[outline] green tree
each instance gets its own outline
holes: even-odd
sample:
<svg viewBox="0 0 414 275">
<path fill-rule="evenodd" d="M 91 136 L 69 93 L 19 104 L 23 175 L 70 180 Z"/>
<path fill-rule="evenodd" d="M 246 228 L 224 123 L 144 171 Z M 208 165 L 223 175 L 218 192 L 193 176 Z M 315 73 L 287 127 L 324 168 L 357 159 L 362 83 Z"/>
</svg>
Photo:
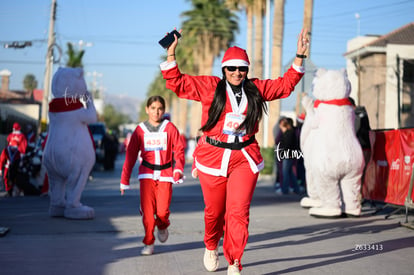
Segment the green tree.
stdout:
<svg viewBox="0 0 414 275">
<path fill-rule="evenodd" d="M 85 52 L 84 50 L 76 50 L 73 45 L 72 43 L 68 42 L 67 45 L 68 49 L 67 50 L 68 59 L 66 65 L 68 67 L 74 67 L 72 68 L 79 67 L 83 67 L 82 60 L 83 56 Z"/>
<path fill-rule="evenodd" d="M 38 82 L 33 74 L 26 74 L 26 76 L 24 78 L 23 83 L 24 89 L 28 92 L 29 96 L 29 98 L 33 99 L 33 90 L 37 88 Z"/>
<path fill-rule="evenodd" d="M 130 123 L 131 121 L 128 116 L 116 110 L 113 105 L 108 104 L 104 106 L 104 109 L 102 117 L 108 129 L 110 129 L 114 131 L 118 131 L 120 125 L 126 123 Z"/>
</svg>

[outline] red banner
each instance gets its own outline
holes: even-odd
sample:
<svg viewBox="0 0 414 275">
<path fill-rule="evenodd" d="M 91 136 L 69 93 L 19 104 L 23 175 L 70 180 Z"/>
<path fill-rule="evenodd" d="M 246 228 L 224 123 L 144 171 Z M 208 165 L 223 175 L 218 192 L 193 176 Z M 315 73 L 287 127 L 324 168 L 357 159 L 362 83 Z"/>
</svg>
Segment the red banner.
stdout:
<svg viewBox="0 0 414 275">
<path fill-rule="evenodd" d="M 362 194 L 364 198 L 403 206 L 409 190 L 410 183 L 414 158 L 414 129 L 400 129 L 398 130 L 371 131 L 370 136 L 372 151 L 371 158 L 366 168 L 365 179 L 362 188 Z M 412 198 L 414 201 L 414 192 Z"/>
</svg>

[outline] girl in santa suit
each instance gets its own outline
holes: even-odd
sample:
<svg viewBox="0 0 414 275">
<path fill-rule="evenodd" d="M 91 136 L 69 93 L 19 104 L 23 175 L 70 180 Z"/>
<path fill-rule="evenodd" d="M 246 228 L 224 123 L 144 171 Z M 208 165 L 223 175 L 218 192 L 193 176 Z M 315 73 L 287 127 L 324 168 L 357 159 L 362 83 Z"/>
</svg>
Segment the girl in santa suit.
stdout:
<svg viewBox="0 0 414 275">
<path fill-rule="evenodd" d="M 306 30 L 302 30 L 299 36 L 297 46 L 297 55 L 291 68 L 281 77 L 274 80 L 249 79 L 247 76 L 250 64 L 246 51 L 238 47 L 231 47 L 225 52 L 222 62 L 223 79 L 213 76 L 191 76 L 180 72 L 175 59 L 175 50 L 178 43 L 177 37 L 167 50 L 167 61 L 160 65 L 163 76 L 166 81 L 166 87 L 170 89 L 179 97 L 202 102 L 201 130 L 203 134 L 199 140 L 194 155 L 195 170 L 192 175 L 198 174 L 202 189 L 205 205 L 205 231 L 204 242 L 206 246 L 204 257 L 205 268 L 209 271 L 216 271 L 219 263 L 218 256 L 218 245 L 220 238 L 224 235 L 223 245 L 224 255 L 228 262 L 228 274 L 239 274 L 242 268 L 241 260 L 248 237 L 249 211 L 251 201 L 258 176 L 258 172 L 265 167 L 255 135 L 258 130 L 258 124 L 266 107 L 265 102 L 289 96 L 303 75 L 303 69 L 302 64 L 309 41 L 306 37 Z"/>
<path fill-rule="evenodd" d="M 154 230 L 156 225 L 158 229 L 158 238 L 160 242 L 165 242 L 168 237 L 169 216 L 170 212 L 169 208 L 172 196 L 172 183 L 182 183 L 184 163 L 184 149 L 178 129 L 170 121 L 162 119 L 165 109 L 165 100 L 160 96 L 153 96 L 148 99 L 146 106 L 146 112 L 148 115 L 148 120 L 139 124 L 136 128 L 131 137 L 126 153 L 126 157 L 122 171 L 120 187 L 122 196 L 125 189 L 129 189 L 129 185 L 131 173 L 137 159 L 139 152 L 142 159 L 139 170 L 141 210 L 145 232 L 145 236 L 143 240 L 145 246 L 140 253 L 144 255 L 153 255 L 155 239 Z"/>
</svg>

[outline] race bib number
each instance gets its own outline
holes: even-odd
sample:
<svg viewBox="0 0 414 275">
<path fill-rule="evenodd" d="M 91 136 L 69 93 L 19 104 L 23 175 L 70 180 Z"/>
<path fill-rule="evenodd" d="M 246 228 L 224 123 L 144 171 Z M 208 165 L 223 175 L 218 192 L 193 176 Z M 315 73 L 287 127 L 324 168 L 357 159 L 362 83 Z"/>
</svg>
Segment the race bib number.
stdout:
<svg viewBox="0 0 414 275">
<path fill-rule="evenodd" d="M 167 148 L 167 134 L 166 132 L 163 132 L 159 133 L 145 133 L 144 136 L 144 146 L 146 151 L 159 151 L 166 150 Z"/>
<path fill-rule="evenodd" d="M 240 114 L 234 113 L 227 113 L 225 119 L 223 130 L 223 134 L 242 136 L 246 134 L 246 133 L 245 129 L 242 130 L 237 132 L 238 127 L 241 125 L 245 118 L 245 116 Z"/>
</svg>

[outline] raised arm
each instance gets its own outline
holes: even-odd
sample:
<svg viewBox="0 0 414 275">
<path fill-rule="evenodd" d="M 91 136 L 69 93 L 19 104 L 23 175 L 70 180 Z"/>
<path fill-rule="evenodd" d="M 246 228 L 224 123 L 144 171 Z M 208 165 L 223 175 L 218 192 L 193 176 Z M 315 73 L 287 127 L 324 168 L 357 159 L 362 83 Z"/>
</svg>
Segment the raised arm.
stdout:
<svg viewBox="0 0 414 275">
<path fill-rule="evenodd" d="M 308 49 L 309 44 L 309 40 L 307 36 L 307 29 L 305 28 L 306 29 L 302 29 L 299 35 L 298 34 L 297 48 L 295 60 L 294 59 L 294 64 L 298 66 L 302 66 L 303 62 L 303 59 L 306 58 L 306 55 L 305 55 Z"/>
<path fill-rule="evenodd" d="M 168 47 L 167 52 L 167 61 L 170 62 L 174 61 L 176 60 L 175 55 L 175 50 L 178 44 L 178 39 L 176 35 L 174 33 L 174 38 L 175 38 L 173 43 Z M 181 35 L 182 31 L 182 30 L 180 30 L 179 32 Z"/>
</svg>

